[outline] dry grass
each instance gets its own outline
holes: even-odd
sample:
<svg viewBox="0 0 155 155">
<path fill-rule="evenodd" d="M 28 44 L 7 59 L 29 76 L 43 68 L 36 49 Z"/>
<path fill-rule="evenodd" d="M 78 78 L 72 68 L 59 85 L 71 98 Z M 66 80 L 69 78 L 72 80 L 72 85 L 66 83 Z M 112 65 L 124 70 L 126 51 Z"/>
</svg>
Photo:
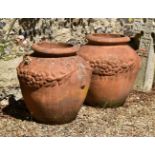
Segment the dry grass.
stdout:
<svg viewBox="0 0 155 155">
<path fill-rule="evenodd" d="M 132 92 L 127 99 L 125 105 L 121 107 L 112 109 L 110 108 L 106 109 L 89 107 L 90 106 L 83 106 L 80 111 L 76 119 L 72 122 L 68 124 L 62 125 L 50 125 L 40 124 L 34 121 L 29 114 L 23 103 L 23 102 L 10 99 L 9 105 L 5 106 L 0 105 L 0 136 L 155 136 L 155 92 L 153 91 L 149 94 L 137 92 Z"/>
</svg>

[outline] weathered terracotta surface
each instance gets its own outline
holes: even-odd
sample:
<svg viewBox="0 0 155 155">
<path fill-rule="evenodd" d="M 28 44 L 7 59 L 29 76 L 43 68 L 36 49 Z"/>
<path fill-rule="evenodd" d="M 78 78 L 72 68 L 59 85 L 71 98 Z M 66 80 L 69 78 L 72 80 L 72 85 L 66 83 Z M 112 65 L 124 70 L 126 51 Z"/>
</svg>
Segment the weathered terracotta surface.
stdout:
<svg viewBox="0 0 155 155">
<path fill-rule="evenodd" d="M 93 69 L 93 74 L 90 87 L 87 98 L 86 99 L 86 104 L 92 105 L 94 106 L 109 107 L 113 107 L 118 106 L 123 104 L 126 98 L 133 86 L 138 71 L 140 67 L 140 58 L 134 50 L 128 44 L 131 38 L 113 34 L 93 34 L 87 36 L 88 42 L 88 44 L 81 47 L 80 51 L 78 53 L 80 56 L 89 61 L 91 66 Z"/>
<path fill-rule="evenodd" d="M 17 69 L 18 76 L 21 88 L 22 93 L 26 104 L 33 117 L 37 120 L 43 122 L 53 124 L 66 123 L 76 118 L 76 116 L 80 108 L 83 103 L 87 93 L 89 86 L 91 75 L 91 69 L 86 61 L 82 58 L 76 55 L 76 53 L 79 48 L 75 46 L 68 45 L 62 44 L 57 44 L 46 42 L 40 42 L 42 43 L 34 44 L 32 47 L 35 52 L 29 56 L 26 56 L 20 64 Z"/>
</svg>

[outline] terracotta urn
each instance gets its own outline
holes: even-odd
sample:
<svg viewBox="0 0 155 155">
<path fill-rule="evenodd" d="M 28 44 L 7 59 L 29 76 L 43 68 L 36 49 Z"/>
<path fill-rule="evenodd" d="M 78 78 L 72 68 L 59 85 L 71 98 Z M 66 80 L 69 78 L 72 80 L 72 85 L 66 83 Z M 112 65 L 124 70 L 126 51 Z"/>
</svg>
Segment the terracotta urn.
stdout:
<svg viewBox="0 0 155 155">
<path fill-rule="evenodd" d="M 21 89 L 25 103 L 28 109 L 33 117 L 40 122 L 51 124 L 60 124 L 69 122 L 75 119 L 77 115 L 79 110 L 85 99 L 89 86 L 92 72 L 91 68 L 87 62 L 82 58 L 76 54 L 79 48 L 78 46 L 69 45 L 61 43 L 44 42 L 40 42 L 32 45 L 32 49 L 35 51 L 30 55 L 25 56 L 23 60 L 17 68 L 17 73 L 20 84 Z"/>
<path fill-rule="evenodd" d="M 130 39 L 129 37 L 115 34 L 91 34 L 86 37 L 88 39 L 88 43 L 86 45 L 82 46 L 78 53 L 78 54 L 86 60 L 89 61 L 91 66 L 93 70 L 93 73 L 90 87 L 86 100 L 86 104 L 95 106 L 106 107 L 116 107 L 122 105 L 127 97 L 132 88 L 137 75 L 138 71 L 140 68 L 141 61 L 139 57 L 134 49 L 128 45 Z"/>
</svg>

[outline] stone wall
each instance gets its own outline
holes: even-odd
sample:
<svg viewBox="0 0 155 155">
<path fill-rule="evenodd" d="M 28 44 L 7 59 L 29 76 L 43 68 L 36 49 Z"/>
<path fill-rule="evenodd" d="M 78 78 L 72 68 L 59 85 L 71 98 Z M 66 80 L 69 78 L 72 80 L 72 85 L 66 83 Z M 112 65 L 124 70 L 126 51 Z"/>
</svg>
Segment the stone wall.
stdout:
<svg viewBox="0 0 155 155">
<path fill-rule="evenodd" d="M 87 18 L 89 19 L 83 18 L 72 18 L 74 19 L 66 18 L 58 18 L 60 19 L 54 18 L 56 19 L 17 19 L 17 20 L 11 32 L 11 34 L 18 35 L 22 35 L 26 38 L 29 38 L 31 41 L 34 40 L 46 38 L 58 41 L 62 41 L 64 42 L 70 39 L 71 39 L 75 38 L 81 42 L 82 42 L 81 39 L 83 39 L 85 35 L 85 34 L 92 33 L 103 33 L 101 32 L 110 33 L 124 33 L 124 27 L 123 29 L 124 23 L 126 23 L 130 21 L 127 19 L 112 19 L 114 18 L 108 19 L 101 19 Z M 0 25 L 0 29 L 1 35 L 5 34 L 8 30 L 9 29 L 9 25 L 13 19 L 1 19 Z"/>
<path fill-rule="evenodd" d="M 2 55 L 7 55 L 7 57 L 15 57 L 22 54 L 26 51 L 30 51 L 30 48 L 33 42 L 37 42 L 37 41 L 46 39 L 58 42 L 68 42 L 74 44 L 85 44 L 86 42 L 85 35 L 91 33 L 115 33 L 124 34 L 130 36 L 134 35 L 133 34 L 132 27 L 134 20 L 139 20 L 139 22 L 143 22 L 143 19 L 118 18 L 64 18 L 44 19 L 34 18 L 30 19 L 23 18 L 21 19 L 17 19 L 11 31 L 10 32 L 9 31 L 11 24 L 14 20 L 15 19 L 0 19 L 0 57 L 1 59 Z M 3 40 L 7 37 L 6 36 L 8 32 L 9 32 L 9 35 L 6 42 L 6 40 Z"/>
</svg>

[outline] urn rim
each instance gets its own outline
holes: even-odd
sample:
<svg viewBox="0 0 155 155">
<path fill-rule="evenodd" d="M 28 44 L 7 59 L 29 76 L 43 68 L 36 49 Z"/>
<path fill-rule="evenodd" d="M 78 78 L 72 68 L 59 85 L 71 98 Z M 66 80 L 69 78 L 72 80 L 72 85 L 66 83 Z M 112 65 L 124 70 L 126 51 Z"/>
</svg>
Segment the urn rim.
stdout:
<svg viewBox="0 0 155 155">
<path fill-rule="evenodd" d="M 55 56 L 63 55 L 67 56 L 68 55 L 75 55 L 76 53 L 79 49 L 79 45 L 74 45 L 63 43 L 58 43 L 47 41 L 41 41 L 37 43 L 34 43 L 32 46 L 32 51 L 33 49 L 35 53 L 38 53 L 46 55 L 57 55 Z"/>
<path fill-rule="evenodd" d="M 115 44 L 124 43 L 128 43 L 130 40 L 131 39 L 127 36 L 126 36 L 119 34 L 114 34 L 110 33 L 112 34 L 104 33 L 93 33 L 95 34 L 90 34 L 86 36 L 87 40 L 90 42 L 102 44 Z"/>
</svg>

